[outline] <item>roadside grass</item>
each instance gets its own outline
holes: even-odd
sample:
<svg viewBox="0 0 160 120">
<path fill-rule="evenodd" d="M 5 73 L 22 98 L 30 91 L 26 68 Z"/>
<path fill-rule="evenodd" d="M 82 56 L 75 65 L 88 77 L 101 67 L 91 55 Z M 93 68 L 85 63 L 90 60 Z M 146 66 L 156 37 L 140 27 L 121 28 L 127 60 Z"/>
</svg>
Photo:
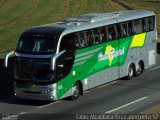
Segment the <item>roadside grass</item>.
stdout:
<svg viewBox="0 0 160 120">
<path fill-rule="evenodd" d="M 13 1 L 7 0 L 1 0 L 0 5 L 1 6 L 0 11 L 0 58 L 2 58 L 4 54 L 8 53 L 10 51 L 15 49 L 18 40 L 21 33 L 28 28 L 35 26 L 52 23 L 60 21 L 67 17 L 83 14 L 97 12 L 107 12 L 112 11 L 123 10 L 124 8 L 116 4 L 110 0 L 77 0 L 33 0 L 11 0 Z"/>
<path fill-rule="evenodd" d="M 33 0 L 0 0 L 0 26 L 3 25 L 4 25 L 8 22 L 13 20 L 14 19 L 19 16 L 27 10 L 30 5 L 31 7 L 32 1 Z"/>
<path fill-rule="evenodd" d="M 160 31 L 160 0 L 133 0 L 135 1 L 127 0 L 121 0 L 121 2 L 125 3 L 125 4 L 134 9 L 142 9 L 154 11 L 156 15 L 157 19 L 157 29 L 159 33 Z"/>
</svg>

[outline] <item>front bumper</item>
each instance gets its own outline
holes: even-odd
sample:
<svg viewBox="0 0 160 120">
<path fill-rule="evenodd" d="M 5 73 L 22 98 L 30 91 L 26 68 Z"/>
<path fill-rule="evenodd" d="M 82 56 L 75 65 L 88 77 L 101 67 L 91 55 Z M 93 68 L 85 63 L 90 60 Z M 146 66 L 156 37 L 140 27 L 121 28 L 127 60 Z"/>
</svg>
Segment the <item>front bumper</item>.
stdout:
<svg viewBox="0 0 160 120">
<path fill-rule="evenodd" d="M 56 97 L 56 90 L 54 89 L 50 89 L 52 90 L 48 89 L 53 86 L 52 85 L 43 87 L 43 89 L 39 86 L 37 86 L 33 88 L 18 88 L 15 84 L 14 90 L 15 88 L 15 96 L 23 99 L 35 100 L 48 101 L 53 101 L 57 100 Z"/>
</svg>

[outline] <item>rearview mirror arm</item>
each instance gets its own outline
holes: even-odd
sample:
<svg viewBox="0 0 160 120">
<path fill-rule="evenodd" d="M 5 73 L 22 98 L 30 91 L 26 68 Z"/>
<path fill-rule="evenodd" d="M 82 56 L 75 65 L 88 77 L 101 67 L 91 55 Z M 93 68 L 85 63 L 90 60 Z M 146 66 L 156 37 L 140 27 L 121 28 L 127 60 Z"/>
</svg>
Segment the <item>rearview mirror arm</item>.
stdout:
<svg viewBox="0 0 160 120">
<path fill-rule="evenodd" d="M 7 69 L 8 65 L 8 59 L 13 56 L 14 56 L 15 52 L 16 51 L 13 51 L 9 52 L 9 53 L 5 55 L 4 59 L 3 63 L 4 61 L 4 67 L 6 67 Z"/>
<path fill-rule="evenodd" d="M 54 71 L 55 69 L 55 67 L 56 59 L 64 53 L 67 51 L 65 50 L 64 50 L 59 53 L 51 57 L 51 62 L 50 69 Z"/>
</svg>

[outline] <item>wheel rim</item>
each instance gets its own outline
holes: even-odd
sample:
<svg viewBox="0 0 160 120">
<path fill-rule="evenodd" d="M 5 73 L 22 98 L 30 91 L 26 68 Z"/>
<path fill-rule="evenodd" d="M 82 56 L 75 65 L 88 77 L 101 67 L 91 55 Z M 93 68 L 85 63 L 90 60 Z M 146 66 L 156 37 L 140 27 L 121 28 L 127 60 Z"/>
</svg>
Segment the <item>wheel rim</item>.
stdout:
<svg viewBox="0 0 160 120">
<path fill-rule="evenodd" d="M 137 68 L 137 73 L 140 74 L 142 70 L 142 68 L 141 63 L 138 63 Z"/>
<path fill-rule="evenodd" d="M 129 73 L 129 77 L 132 77 L 133 75 L 133 69 L 130 65 L 129 71 L 128 75 Z"/>
<path fill-rule="evenodd" d="M 74 97 L 78 97 L 80 92 L 79 93 L 79 89 L 78 85 L 75 85 L 73 88 L 73 95 Z"/>
</svg>

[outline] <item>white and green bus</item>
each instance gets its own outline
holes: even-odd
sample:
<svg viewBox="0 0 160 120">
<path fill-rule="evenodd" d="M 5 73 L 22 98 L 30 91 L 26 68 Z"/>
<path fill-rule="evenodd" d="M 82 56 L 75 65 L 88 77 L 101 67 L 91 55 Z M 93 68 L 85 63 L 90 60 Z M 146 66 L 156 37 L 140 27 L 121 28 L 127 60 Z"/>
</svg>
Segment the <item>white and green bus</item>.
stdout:
<svg viewBox="0 0 160 120">
<path fill-rule="evenodd" d="M 157 36 L 155 15 L 152 11 L 140 10 L 130 10 L 128 11 L 122 11 L 107 13 L 96 13 L 81 15 L 69 18 L 61 22 L 31 28 L 23 32 L 20 37 L 16 50 L 9 53 L 5 56 L 4 63 L 7 68 L 7 66 L 9 57 L 14 56 L 15 59 L 14 64 L 14 86 L 15 96 L 26 99 L 43 100 L 58 100 L 66 97 L 70 97 L 73 99 L 77 99 L 84 91 L 123 77 L 130 79 L 135 76 L 139 76 L 144 70 L 149 68 L 156 64 L 156 42 Z"/>
</svg>

